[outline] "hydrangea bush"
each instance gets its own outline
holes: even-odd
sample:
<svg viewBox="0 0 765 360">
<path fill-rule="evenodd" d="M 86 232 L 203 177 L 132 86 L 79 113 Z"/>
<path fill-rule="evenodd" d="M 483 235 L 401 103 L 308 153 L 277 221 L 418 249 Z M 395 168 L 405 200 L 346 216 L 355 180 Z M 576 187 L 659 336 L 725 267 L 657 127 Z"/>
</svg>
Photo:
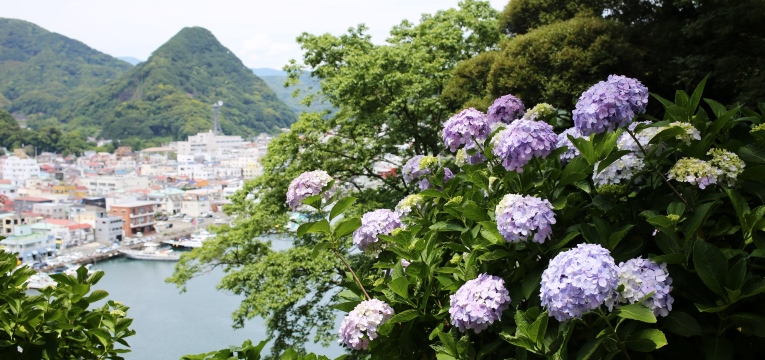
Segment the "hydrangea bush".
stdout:
<svg viewBox="0 0 765 360">
<path fill-rule="evenodd" d="M 391 199 L 397 210 L 370 211 L 361 218 L 354 216 L 354 199 L 335 195 L 304 201 L 322 215 L 321 220 L 301 225 L 297 235 L 319 239 L 312 256 L 338 256 L 346 266 L 337 280 L 345 289 L 334 298 L 335 308 L 348 313 L 339 329 L 340 341 L 359 358 L 389 359 L 453 359 L 542 358 L 567 359 L 656 358 L 755 359 L 765 357 L 765 231 L 765 140 L 761 139 L 763 114 L 736 106 L 728 107 L 702 97 L 704 82 L 691 94 L 679 91 L 674 102 L 654 95 L 656 110 L 647 115 L 648 90 L 636 79 L 613 75 L 583 93 L 573 112 L 574 128 L 554 130 L 547 122 L 523 118 L 520 98 L 499 98 L 487 116 L 475 109 L 464 110 L 442 125 L 443 153 L 422 164 L 418 153 L 402 170 L 411 193 L 403 199 Z M 363 260 L 347 262 L 341 249 L 367 250 L 374 244 L 375 252 L 348 251 Z M 490 120 L 504 123 L 511 120 L 505 129 L 491 132 Z M 415 180 L 428 180 L 429 188 L 420 190 Z"/>
</svg>

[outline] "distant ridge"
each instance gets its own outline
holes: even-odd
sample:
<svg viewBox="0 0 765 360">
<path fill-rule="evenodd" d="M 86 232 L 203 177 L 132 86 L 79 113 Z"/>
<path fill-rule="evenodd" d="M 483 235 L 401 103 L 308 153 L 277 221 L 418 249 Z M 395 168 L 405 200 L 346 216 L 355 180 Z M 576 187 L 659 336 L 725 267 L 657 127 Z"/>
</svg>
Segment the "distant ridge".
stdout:
<svg viewBox="0 0 765 360">
<path fill-rule="evenodd" d="M 254 68 L 250 69 L 252 70 L 254 74 L 261 77 L 266 76 L 282 76 L 286 77 L 288 75 L 285 71 L 268 68 Z"/>
<path fill-rule="evenodd" d="M 247 136 L 263 132 L 276 132 L 281 128 L 289 127 L 296 119 L 296 115 L 281 101 L 267 85 L 216 39 L 210 31 L 199 27 L 190 27 L 183 29 L 155 51 L 145 62 L 141 62 L 121 77 L 76 102 L 63 117 L 71 127 L 99 129 L 102 137 L 117 139 L 132 137 L 146 138 L 159 137 L 181 139 L 211 128 L 211 104 L 221 99 L 224 103 L 219 116 L 224 133 Z"/>
<path fill-rule="evenodd" d="M 73 102 L 93 90 L 119 77 L 131 68 L 129 64 L 91 48 L 81 42 L 47 30 L 27 21 L 14 19 L 0 18 L 0 107 L 7 110 L 20 118 L 25 118 L 29 115 L 34 115 L 37 119 L 57 117 L 62 107 Z"/>
<path fill-rule="evenodd" d="M 129 63 L 134 66 L 144 61 L 133 57 L 125 56 L 127 57 L 118 57 L 118 59 Z"/>
</svg>

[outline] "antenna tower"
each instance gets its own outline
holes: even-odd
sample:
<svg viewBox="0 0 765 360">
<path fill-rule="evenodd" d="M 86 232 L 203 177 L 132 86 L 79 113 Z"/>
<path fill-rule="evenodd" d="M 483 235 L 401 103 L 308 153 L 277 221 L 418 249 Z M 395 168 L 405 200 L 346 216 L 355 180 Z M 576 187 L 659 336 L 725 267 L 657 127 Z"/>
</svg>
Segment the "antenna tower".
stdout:
<svg viewBox="0 0 765 360">
<path fill-rule="evenodd" d="M 218 119 L 218 115 L 220 107 L 223 105 L 223 102 L 219 100 L 218 102 L 213 104 L 212 106 L 213 112 L 213 125 L 212 132 L 216 135 L 222 134 L 222 132 Z"/>
</svg>

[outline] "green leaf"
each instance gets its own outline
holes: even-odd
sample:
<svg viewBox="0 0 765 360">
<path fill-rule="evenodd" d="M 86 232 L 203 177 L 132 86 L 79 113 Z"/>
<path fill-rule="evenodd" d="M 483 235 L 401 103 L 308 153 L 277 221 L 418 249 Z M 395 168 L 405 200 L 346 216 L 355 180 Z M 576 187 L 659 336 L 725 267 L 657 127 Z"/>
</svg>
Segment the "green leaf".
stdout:
<svg viewBox="0 0 765 360">
<path fill-rule="evenodd" d="M 331 244 L 327 242 L 320 242 L 315 245 L 312 251 L 312 258 L 315 259 L 319 257 L 325 249 L 326 249 L 331 246 Z"/>
<path fill-rule="evenodd" d="M 582 346 L 577 354 L 577 360 L 587 360 L 591 358 L 595 353 L 600 345 L 605 339 L 605 337 L 601 337 L 586 343 Z"/>
<path fill-rule="evenodd" d="M 462 207 L 462 213 L 466 219 L 478 221 L 488 221 L 489 217 L 486 209 L 480 207 L 471 201 L 466 204 L 466 205 Z"/>
<path fill-rule="evenodd" d="M 670 229 L 674 227 L 674 222 L 667 217 L 667 216 L 660 215 L 658 216 L 654 216 L 647 219 L 645 220 L 650 224 L 656 226 L 654 227 L 663 228 L 668 228 Z"/>
<path fill-rule="evenodd" d="M 334 234 L 336 238 L 341 238 L 347 235 L 352 233 L 356 230 L 361 226 L 361 219 L 357 217 L 354 217 L 343 221 L 339 223 L 335 229 Z"/>
<path fill-rule="evenodd" d="M 623 306 L 619 308 L 616 313 L 618 317 L 626 319 L 631 319 L 647 323 L 656 323 L 657 320 L 655 316 L 652 311 L 643 305 L 638 303 L 639 304 L 634 304 Z"/>
<path fill-rule="evenodd" d="M 575 146 L 584 159 L 585 158 L 590 165 L 594 165 L 596 161 L 596 154 L 592 143 L 588 139 L 582 138 L 576 138 L 570 135 L 567 135 L 572 144 Z"/>
<path fill-rule="evenodd" d="M 678 126 L 673 126 L 661 131 L 650 139 L 649 144 L 659 144 L 669 139 L 675 138 L 676 136 L 681 135 L 685 133 L 684 129 Z"/>
<path fill-rule="evenodd" d="M 302 224 L 298 227 L 297 232 L 296 232 L 299 237 L 301 237 L 305 234 L 306 234 L 309 229 L 316 223 L 314 222 L 308 222 Z"/>
<path fill-rule="evenodd" d="M 396 314 L 389 319 L 388 322 L 394 323 L 398 323 L 407 322 L 418 317 L 419 316 L 419 312 L 418 311 L 413 309 L 409 309 L 397 314 Z"/>
<path fill-rule="evenodd" d="M 623 156 L 632 152 L 633 151 L 627 150 L 619 150 L 609 154 L 606 158 L 599 162 L 596 171 L 598 173 L 602 172 L 604 169 L 613 163 L 618 160 Z"/>
<path fill-rule="evenodd" d="M 537 344 L 541 344 L 544 340 L 547 328 L 549 316 L 547 310 L 541 314 L 537 318 L 531 325 L 527 332 L 532 341 L 536 342 Z"/>
<path fill-rule="evenodd" d="M 461 232 L 465 230 L 465 228 L 459 224 L 445 221 L 441 221 L 434 224 L 429 227 L 430 230 L 437 231 L 459 231 Z"/>
<path fill-rule="evenodd" d="M 683 215 L 684 211 L 685 211 L 686 207 L 684 203 L 675 201 L 668 206 L 667 211 L 668 215 L 675 215 L 679 216 Z"/>
<path fill-rule="evenodd" d="M 280 360 L 298 360 L 299 358 L 297 351 L 292 348 L 289 348 L 284 352 L 280 358 Z"/>
<path fill-rule="evenodd" d="M 522 291 L 525 299 L 530 299 L 540 284 L 541 277 L 544 270 L 540 268 L 527 273 L 522 283 Z"/>
<path fill-rule="evenodd" d="M 108 292 L 98 289 L 100 290 L 94 290 L 86 299 L 88 302 L 93 303 L 108 297 Z"/>
<path fill-rule="evenodd" d="M 668 316 L 662 319 L 661 323 L 670 331 L 676 334 L 687 337 L 690 336 L 696 336 L 701 334 L 701 327 L 695 318 L 683 312 L 677 311 L 671 311 Z"/>
<path fill-rule="evenodd" d="M 560 178 L 561 179 L 557 186 L 565 186 L 576 182 L 584 179 L 588 177 L 592 171 L 587 169 L 591 166 L 584 157 L 576 157 L 569 162 L 566 166 L 561 173 Z"/>
<path fill-rule="evenodd" d="M 664 333 L 657 329 L 644 329 L 635 332 L 627 339 L 625 343 L 627 347 L 633 350 L 641 352 L 651 352 L 668 344 Z"/>
<path fill-rule="evenodd" d="M 698 239 L 693 249 L 693 256 L 694 266 L 700 278 L 708 288 L 719 295 L 724 295 L 725 282 L 725 278 L 728 273 L 727 260 L 724 254 L 715 246 Z"/>
<path fill-rule="evenodd" d="M 747 262 L 745 258 L 742 258 L 734 264 L 731 268 L 727 276 L 726 283 L 726 288 L 732 290 L 740 290 L 744 282 L 747 269 Z"/>
<path fill-rule="evenodd" d="M 330 220 L 341 214 L 346 210 L 358 199 L 354 197 L 346 197 L 339 200 L 333 207 L 330 213 Z"/>
<path fill-rule="evenodd" d="M 302 203 L 308 206 L 312 207 L 317 210 L 320 210 L 321 207 L 322 195 L 314 195 L 306 198 L 302 201 Z"/>
<path fill-rule="evenodd" d="M 726 339 L 718 336 L 714 337 L 708 336 L 704 336 L 701 342 L 701 349 L 705 352 L 707 360 L 728 360 L 732 359 L 735 353 L 735 349 L 732 343 Z"/>
<path fill-rule="evenodd" d="M 749 334 L 760 337 L 765 337 L 765 317 L 759 315 L 748 313 L 739 313 L 732 315 L 728 318 L 739 327 L 739 331 L 745 334 Z"/>
<path fill-rule="evenodd" d="M 330 230 L 330 226 L 327 220 L 323 219 L 313 224 L 307 231 L 307 233 L 318 233 L 322 234 L 329 235 L 331 234 Z"/>
<path fill-rule="evenodd" d="M 697 207 L 690 219 L 684 222 L 683 231 L 685 234 L 685 240 L 689 241 L 701 225 L 705 222 L 711 211 L 714 204 L 714 202 L 707 202 Z"/>
<path fill-rule="evenodd" d="M 742 147 L 739 149 L 738 154 L 747 164 L 765 164 L 765 148 L 757 144 L 753 143 Z"/>
<path fill-rule="evenodd" d="M 392 291 L 400 296 L 405 299 L 408 299 L 408 287 L 409 283 L 406 277 L 400 277 L 393 280 L 389 283 L 389 287 Z"/>
</svg>

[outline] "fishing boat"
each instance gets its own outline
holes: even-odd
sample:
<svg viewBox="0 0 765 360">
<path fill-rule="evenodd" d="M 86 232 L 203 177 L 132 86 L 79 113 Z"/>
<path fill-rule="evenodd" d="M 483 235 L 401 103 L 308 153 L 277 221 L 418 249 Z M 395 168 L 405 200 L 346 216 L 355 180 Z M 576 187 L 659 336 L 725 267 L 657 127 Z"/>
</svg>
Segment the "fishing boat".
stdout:
<svg viewBox="0 0 765 360">
<path fill-rule="evenodd" d="M 174 253 L 172 249 L 160 249 L 159 244 L 151 242 L 146 242 L 142 250 L 124 249 L 119 249 L 119 252 L 123 254 L 129 259 L 142 260 L 165 261 L 177 261 L 181 258 L 179 253 Z"/>
<path fill-rule="evenodd" d="M 176 240 L 167 240 L 161 242 L 175 247 L 192 248 L 197 248 L 202 247 L 203 242 L 214 235 L 203 229 L 193 234 L 192 234 L 190 238 L 180 238 Z"/>
<path fill-rule="evenodd" d="M 56 282 L 50 278 L 48 274 L 44 273 L 37 273 L 30 276 L 27 283 L 27 289 L 33 289 L 37 290 L 42 289 L 48 287 L 56 287 Z"/>
</svg>

